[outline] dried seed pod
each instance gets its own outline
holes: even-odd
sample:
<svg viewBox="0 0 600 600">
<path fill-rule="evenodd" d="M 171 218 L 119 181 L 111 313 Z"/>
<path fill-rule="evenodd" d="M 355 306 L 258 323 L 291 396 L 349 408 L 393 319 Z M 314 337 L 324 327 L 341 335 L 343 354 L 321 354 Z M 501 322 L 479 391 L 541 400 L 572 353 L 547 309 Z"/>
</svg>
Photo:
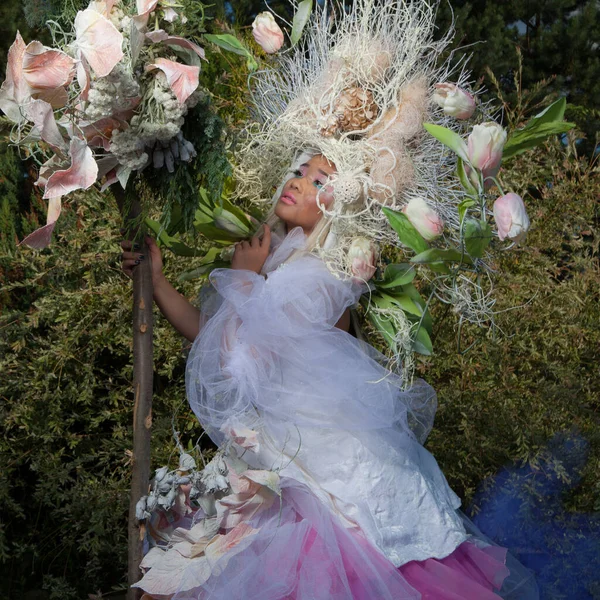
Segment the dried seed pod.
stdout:
<svg viewBox="0 0 600 600">
<path fill-rule="evenodd" d="M 153 164 L 154 168 L 159 169 L 163 167 L 164 165 L 165 158 L 164 156 L 164 152 L 160 149 L 156 149 L 153 153 Z"/>
</svg>

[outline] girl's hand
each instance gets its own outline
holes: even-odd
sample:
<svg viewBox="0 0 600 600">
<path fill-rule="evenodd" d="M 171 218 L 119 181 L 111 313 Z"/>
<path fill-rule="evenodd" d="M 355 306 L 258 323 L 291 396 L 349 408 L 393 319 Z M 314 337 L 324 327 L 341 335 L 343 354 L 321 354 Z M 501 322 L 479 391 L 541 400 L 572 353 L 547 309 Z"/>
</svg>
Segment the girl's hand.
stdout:
<svg viewBox="0 0 600 600">
<path fill-rule="evenodd" d="M 128 240 L 125 240 L 119 243 L 123 249 L 121 256 L 122 266 L 123 271 L 128 277 L 133 278 L 133 271 L 137 265 L 149 257 L 139 252 L 139 246 Z M 161 252 L 153 238 L 146 236 L 145 240 L 151 261 L 151 270 L 153 283 L 155 287 L 164 278 L 163 271 L 163 264 Z"/>
<path fill-rule="evenodd" d="M 259 274 L 269 254 L 271 238 L 271 234 L 269 226 L 264 224 L 264 234 L 261 241 L 256 235 L 249 241 L 244 241 L 236 243 L 231 266 L 234 269 L 240 269 L 249 270 Z"/>
</svg>

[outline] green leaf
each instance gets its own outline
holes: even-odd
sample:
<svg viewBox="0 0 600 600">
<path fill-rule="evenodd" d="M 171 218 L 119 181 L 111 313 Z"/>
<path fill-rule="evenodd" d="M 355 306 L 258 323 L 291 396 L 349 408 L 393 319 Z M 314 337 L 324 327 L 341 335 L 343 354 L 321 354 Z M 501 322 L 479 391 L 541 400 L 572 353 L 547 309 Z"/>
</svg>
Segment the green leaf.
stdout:
<svg viewBox="0 0 600 600">
<path fill-rule="evenodd" d="M 384 277 L 382 282 L 376 282 L 377 288 L 387 289 L 399 287 L 412 282 L 416 274 L 416 270 L 414 265 L 404 263 L 402 264 L 391 264 L 387 266 L 384 273 Z"/>
<path fill-rule="evenodd" d="M 492 239 L 492 230 L 487 222 L 473 219 L 469 219 L 464 225 L 463 228 L 465 247 L 470 256 L 474 258 L 480 258 Z"/>
<path fill-rule="evenodd" d="M 240 236 L 219 228 L 211 223 L 202 223 L 194 222 L 194 229 L 208 239 L 217 244 L 224 245 L 228 245 L 239 240 Z"/>
<path fill-rule="evenodd" d="M 304 0 L 299 3 L 298 7 L 293 19 L 291 37 L 292 46 L 295 46 L 300 39 L 303 31 L 310 17 L 312 10 L 312 0 Z"/>
<path fill-rule="evenodd" d="M 230 202 L 228 199 L 223 197 L 221 201 L 223 208 L 236 216 L 246 229 L 252 229 L 253 226 L 250 220 L 244 211 L 239 207 Z"/>
<path fill-rule="evenodd" d="M 476 205 L 476 201 L 470 198 L 461 201 L 458 205 L 458 212 L 460 221 L 462 222 L 467 211 L 472 206 Z"/>
<path fill-rule="evenodd" d="M 395 211 L 383 206 L 383 211 L 387 218 L 391 226 L 397 233 L 402 244 L 410 248 L 417 253 L 424 252 L 429 246 L 425 239 L 424 239 L 403 213 Z"/>
<path fill-rule="evenodd" d="M 206 40 L 222 48 L 227 51 L 243 56 L 247 59 L 247 66 L 250 71 L 257 70 L 258 65 L 254 57 L 244 45 L 234 36 L 230 34 L 203 34 Z"/>
<path fill-rule="evenodd" d="M 561 97 L 541 112 L 536 115 L 529 121 L 528 125 L 533 126 L 540 124 L 556 121 L 563 121 L 566 107 L 566 97 Z"/>
<path fill-rule="evenodd" d="M 463 159 L 459 157 L 457 161 L 457 175 L 466 192 L 471 196 L 478 197 L 478 190 L 474 186 L 466 172 L 465 165 Z"/>
<path fill-rule="evenodd" d="M 367 313 L 369 319 L 374 326 L 382 335 L 389 347 L 395 352 L 397 351 L 397 345 L 395 341 L 396 332 L 391 322 L 383 317 L 382 315 L 370 311 Z"/>
<path fill-rule="evenodd" d="M 515 131 L 511 136 L 505 145 L 503 151 L 503 159 L 508 160 L 540 144 L 550 137 L 554 135 L 565 133 L 576 126 L 574 123 L 566 122 L 558 122 L 544 123 L 533 128 L 525 128 Z"/>
<path fill-rule="evenodd" d="M 220 268 L 229 266 L 229 263 L 220 259 L 220 249 L 212 246 L 201 260 L 200 265 L 194 269 L 181 273 L 177 279 L 180 282 L 196 279 L 206 275 L 216 268 Z"/>
<path fill-rule="evenodd" d="M 244 45 L 234 36 L 230 34 L 204 34 L 205 39 L 210 42 L 226 50 L 242 56 L 247 56 L 251 54 Z"/>
<path fill-rule="evenodd" d="M 181 242 L 177 236 L 170 236 L 167 231 L 159 222 L 146 218 L 144 221 L 147 226 L 152 230 L 161 244 L 175 254 L 179 256 L 185 256 L 192 257 L 202 255 L 203 251 L 202 250 L 193 248 Z"/>
<path fill-rule="evenodd" d="M 413 299 L 407 294 L 403 292 L 390 292 L 386 293 L 380 292 L 382 300 L 381 307 L 384 308 L 393 308 L 393 305 L 399 306 L 405 312 L 420 317 L 423 312 L 421 307 L 413 301 Z"/>
<path fill-rule="evenodd" d="M 428 331 L 423 327 L 418 327 L 415 337 L 413 341 L 413 351 L 425 355 L 430 356 L 433 352 L 433 348 L 431 340 Z"/>
<path fill-rule="evenodd" d="M 467 150 L 467 145 L 460 135 L 451 130 L 441 126 L 430 123 L 425 123 L 424 127 L 430 134 L 457 154 L 463 160 L 468 161 Z"/>
<path fill-rule="evenodd" d="M 459 251 L 455 249 L 444 249 L 432 248 L 421 253 L 411 258 L 410 261 L 418 264 L 439 263 L 465 263 L 472 264 L 472 262 L 468 255 L 464 255 Z"/>
<path fill-rule="evenodd" d="M 566 99 L 563 97 L 556 101 L 540 113 L 529 120 L 524 127 L 513 132 L 504 147 L 503 154 L 503 159 L 507 160 L 538 145 L 551 136 L 567 132 L 575 126 L 575 124 L 563 121 L 566 105 Z"/>
<path fill-rule="evenodd" d="M 408 284 L 403 287 L 403 291 L 421 308 L 422 319 L 420 316 L 419 321 L 431 334 L 433 326 L 433 320 L 427 306 L 427 304 L 413 284 Z"/>
</svg>

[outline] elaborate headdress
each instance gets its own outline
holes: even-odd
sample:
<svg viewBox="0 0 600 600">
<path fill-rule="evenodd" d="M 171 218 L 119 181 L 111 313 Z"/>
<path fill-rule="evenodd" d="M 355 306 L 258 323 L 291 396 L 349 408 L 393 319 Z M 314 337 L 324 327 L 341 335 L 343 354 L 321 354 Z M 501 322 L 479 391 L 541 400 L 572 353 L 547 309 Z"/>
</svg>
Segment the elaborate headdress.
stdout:
<svg viewBox="0 0 600 600">
<path fill-rule="evenodd" d="M 323 7 L 317 6 L 297 49 L 275 57 L 276 65 L 252 75 L 250 82 L 260 123 L 249 127 L 237 169 L 238 195 L 257 203 L 271 201 L 274 190 L 286 176 L 300 152 L 320 153 L 336 165 L 337 172 L 330 179 L 335 199 L 319 229 L 314 249 L 335 272 L 348 271 L 347 250 L 356 236 L 363 236 L 376 241 L 397 245 L 398 237 L 382 211 L 383 206 L 399 210 L 414 197 L 422 198 L 441 215 L 450 231 L 459 228 L 458 206 L 465 194 L 460 184 L 449 177 L 456 165 L 447 149 L 423 129 L 424 121 L 462 130 L 461 123 L 445 114 L 432 100 L 436 82 L 445 81 L 454 71 L 457 84 L 465 85 L 469 73 L 445 63 L 439 66 L 440 57 L 452 38 L 452 31 L 440 40 L 434 41 L 435 3 L 420 2 L 356 0 L 348 11 L 326 2 Z"/>
</svg>

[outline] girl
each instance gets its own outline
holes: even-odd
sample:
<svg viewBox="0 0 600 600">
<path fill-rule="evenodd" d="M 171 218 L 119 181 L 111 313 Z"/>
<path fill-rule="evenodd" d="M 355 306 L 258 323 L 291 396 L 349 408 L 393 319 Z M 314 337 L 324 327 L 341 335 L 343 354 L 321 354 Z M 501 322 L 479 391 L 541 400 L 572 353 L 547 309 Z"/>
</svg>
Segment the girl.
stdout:
<svg viewBox="0 0 600 600">
<path fill-rule="evenodd" d="M 373 348 L 349 335 L 349 309 L 368 288 L 363 282 L 332 273 L 310 249 L 310 241 L 324 224 L 321 213 L 335 202 L 325 184 L 337 168 L 319 153 L 300 164 L 283 186 L 273 209 L 281 228 L 264 226 L 264 235 L 237 244 L 230 269 L 216 269 L 209 277 L 214 291 L 197 310 L 170 285 L 162 273 L 161 253 L 153 240 L 148 239 L 156 302 L 165 316 L 193 345 L 187 364 L 186 385 L 191 406 L 215 444 L 233 451 L 228 471 L 234 494 L 223 499 L 216 512 L 222 533 L 235 532 L 234 539 L 223 551 L 187 568 L 175 598 L 336 599 L 418 598 L 444 600 L 496 598 L 498 589 L 505 598 L 536 598 L 535 583 L 515 566 L 506 567 L 506 551 L 469 533 L 471 525 L 457 510 L 461 502 L 449 487 L 433 456 L 421 446 L 430 427 L 436 400 L 432 388 L 420 380 L 404 391 L 400 377 L 386 368 L 385 358 Z M 129 275 L 144 257 L 132 251 L 130 242 L 123 242 L 123 270 Z M 241 456 L 251 469 L 237 473 L 234 457 Z M 264 479 L 269 470 L 276 479 Z"/>
</svg>

